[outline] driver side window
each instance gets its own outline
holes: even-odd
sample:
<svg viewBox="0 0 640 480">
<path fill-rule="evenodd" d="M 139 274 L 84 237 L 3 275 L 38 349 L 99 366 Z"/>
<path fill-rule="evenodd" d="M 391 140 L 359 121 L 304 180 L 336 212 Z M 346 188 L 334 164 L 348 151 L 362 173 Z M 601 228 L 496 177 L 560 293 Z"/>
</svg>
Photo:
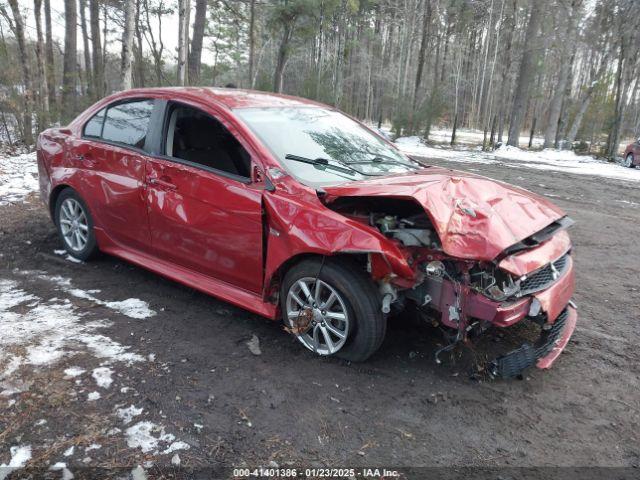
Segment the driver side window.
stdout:
<svg viewBox="0 0 640 480">
<path fill-rule="evenodd" d="M 165 141 L 165 155 L 177 159 L 248 179 L 250 178 L 250 156 L 234 136 L 217 120 L 211 116 L 193 107 L 182 105 L 173 105 L 169 113 Z"/>
</svg>

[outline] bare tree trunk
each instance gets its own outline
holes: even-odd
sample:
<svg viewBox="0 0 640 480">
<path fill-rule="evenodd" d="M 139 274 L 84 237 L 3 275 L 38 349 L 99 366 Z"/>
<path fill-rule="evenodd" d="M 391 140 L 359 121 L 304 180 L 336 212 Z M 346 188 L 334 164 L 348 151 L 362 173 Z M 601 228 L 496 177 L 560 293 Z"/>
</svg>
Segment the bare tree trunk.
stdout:
<svg viewBox="0 0 640 480">
<path fill-rule="evenodd" d="M 188 28 L 189 30 L 188 12 L 190 5 L 190 0 L 178 0 L 179 27 L 178 44 L 178 57 L 177 80 L 179 85 L 186 85 L 187 81 L 187 48 L 189 35 Z"/>
<path fill-rule="evenodd" d="M 19 50 L 23 81 L 24 90 L 23 94 L 24 104 L 24 125 L 23 140 L 25 144 L 29 146 L 33 144 L 32 118 L 33 102 L 32 83 L 29 56 L 26 45 L 23 19 L 18 4 L 18 0 L 8 0 L 13 16 L 13 28 Z"/>
<path fill-rule="evenodd" d="M 606 150 L 606 156 L 611 159 L 615 158 L 617 151 L 619 132 L 622 113 L 623 82 L 622 79 L 625 61 L 625 57 L 626 53 L 625 49 L 624 40 L 621 40 L 620 45 L 620 54 L 618 59 L 615 83 L 615 98 L 614 121 L 609 134 Z"/>
<path fill-rule="evenodd" d="M 122 42 L 122 54 L 121 69 L 122 81 L 121 86 L 122 90 L 126 90 L 132 88 L 132 51 L 135 9 L 134 0 L 124 0 L 124 10 L 125 18 Z"/>
<path fill-rule="evenodd" d="M 535 133 L 536 124 L 537 120 L 537 116 L 536 118 L 534 115 L 530 131 L 528 146 L 529 149 L 531 149 L 533 145 L 533 140 Z"/>
<path fill-rule="evenodd" d="M 409 132 L 412 135 L 414 131 L 414 117 L 417 104 L 419 88 L 421 84 L 427 45 L 429 38 L 429 29 L 431 22 L 432 11 L 431 0 L 425 0 L 424 10 L 423 15 L 421 41 L 418 55 L 415 81 L 412 102 L 412 107 L 410 111 Z"/>
<path fill-rule="evenodd" d="M 430 0 L 425 0 L 424 10 L 423 14 L 422 31 L 420 47 L 417 61 L 417 65 L 413 96 L 412 106 L 415 109 L 417 101 L 418 92 L 421 84 L 427 45 L 429 38 L 429 29 L 431 22 L 432 8 Z"/>
<path fill-rule="evenodd" d="M 567 135 L 567 140 L 570 144 L 574 142 L 577 136 L 577 134 L 580 128 L 585 114 L 591 102 L 592 94 L 594 90 L 590 88 L 585 95 L 581 101 L 577 112 L 574 118 L 573 122 Z"/>
<path fill-rule="evenodd" d="M 483 123 L 487 124 L 488 121 L 492 121 L 490 145 L 491 149 L 493 149 L 496 124 L 496 119 L 493 113 L 493 83 L 495 68 L 498 56 L 498 51 L 500 44 L 500 38 L 503 25 L 502 21 L 505 3 L 505 0 L 502 0 L 500 11 L 496 24 L 499 25 L 495 39 L 495 45 L 493 59 L 490 71 L 484 111 Z M 493 121 L 491 119 L 493 115 Z"/>
<path fill-rule="evenodd" d="M 86 0 L 79 0 L 80 23 L 83 42 L 83 51 L 85 74 L 85 78 L 87 86 L 87 93 L 90 98 L 94 98 L 94 88 L 92 76 L 91 55 L 89 44 L 89 40 L 88 31 L 85 12 L 86 8 Z"/>
<path fill-rule="evenodd" d="M 42 0 L 34 0 L 34 14 L 36 25 L 37 41 L 36 46 L 37 68 L 37 80 L 39 88 L 39 104 L 38 127 L 39 132 L 47 128 L 49 123 L 49 97 L 47 73 L 45 63 L 44 41 L 43 36 L 41 16 L 42 4 Z"/>
<path fill-rule="evenodd" d="M 102 60 L 102 64 L 106 72 L 106 60 L 107 60 L 106 56 L 109 42 L 108 37 L 108 13 L 107 4 L 103 2 L 103 21 L 102 30 L 103 36 L 102 34 L 103 39 Z M 108 89 L 107 85 L 106 74 L 105 72 L 105 93 Z"/>
<path fill-rule="evenodd" d="M 100 23 L 99 0 L 89 0 L 90 18 L 90 23 L 92 46 L 93 80 L 93 90 L 96 98 L 101 98 L 104 94 L 105 87 L 104 74 L 104 66 L 102 60 L 102 51 L 101 40 Z"/>
<path fill-rule="evenodd" d="M 530 85 L 535 70 L 537 54 L 537 43 L 536 39 L 545 2 L 533 1 L 530 14 L 524 43 L 525 47 L 521 61 L 509 128 L 508 145 L 514 146 L 518 146 L 520 132 L 524 118 L 526 107 L 530 93 Z"/>
<path fill-rule="evenodd" d="M 485 94 L 484 90 L 485 78 L 489 54 L 489 48 L 491 41 L 491 29 L 494 6 L 493 0 L 491 0 L 490 4 L 485 45 L 484 58 L 482 66 L 482 73 L 479 79 L 479 88 L 477 112 L 476 122 L 480 118 L 484 128 L 485 136 L 486 137 L 487 126 L 482 115 L 487 113 L 484 110 L 484 98 Z M 499 41 L 497 37 L 496 42 L 496 52 Z M 483 142 L 483 149 L 485 148 L 486 138 Z M 499 29 L 497 34 L 499 36 Z"/>
<path fill-rule="evenodd" d="M 458 54 L 458 59 L 456 63 L 455 76 L 455 83 L 454 81 L 455 89 L 454 118 L 453 126 L 450 144 L 453 146 L 455 143 L 456 133 L 458 122 L 458 114 L 459 94 L 460 80 L 462 65 L 462 53 Z"/>
<path fill-rule="evenodd" d="M 159 36 L 157 42 L 154 35 L 150 15 L 150 9 L 147 0 L 140 0 L 144 2 L 143 10 L 145 17 L 145 23 L 146 27 L 143 32 L 151 51 L 154 61 L 154 67 L 156 79 L 156 83 L 159 87 L 163 82 L 163 73 L 162 69 L 163 63 L 163 57 L 164 45 L 162 39 L 162 14 L 164 8 L 162 0 L 160 1 L 156 11 Z"/>
<path fill-rule="evenodd" d="M 207 0 L 196 0 L 195 17 L 193 27 L 193 32 L 191 42 L 191 46 L 188 57 L 188 73 L 189 83 L 193 85 L 200 84 L 201 59 L 203 44 L 204 33 L 206 24 L 207 4 Z"/>
<path fill-rule="evenodd" d="M 549 109 L 549 113 L 545 135 L 543 148 L 549 148 L 554 145 L 558 127 L 563 99 L 566 91 L 567 83 L 569 76 L 571 63 L 569 62 L 570 50 L 574 44 L 574 36 L 581 0 L 573 0 L 570 7 L 571 11 L 566 20 L 567 24 L 564 38 L 560 39 L 561 43 L 560 68 L 556 85 Z"/>
<path fill-rule="evenodd" d="M 511 84 L 509 72 L 510 72 L 513 35 L 515 28 L 515 16 L 517 8 L 517 0 L 514 0 L 512 12 L 509 16 L 510 20 L 506 40 L 506 52 L 504 56 L 504 66 L 501 78 L 501 93 L 498 97 L 498 116 L 499 114 L 498 124 L 497 143 L 502 143 L 504 131 L 505 111 L 505 96 L 508 96 L 511 90 L 510 86 Z"/>
<path fill-rule="evenodd" d="M 255 0 L 250 0 L 250 6 L 249 29 L 249 50 L 248 67 L 248 71 L 249 87 L 252 88 L 254 87 L 253 74 L 254 70 L 255 52 Z"/>
<path fill-rule="evenodd" d="M 290 22 L 285 23 L 282 36 L 277 54 L 276 66 L 274 74 L 274 91 L 281 94 L 283 86 L 283 77 L 286 64 L 288 60 L 289 48 L 289 44 L 291 40 L 293 32 L 293 24 L 294 20 Z"/>
<path fill-rule="evenodd" d="M 62 100 L 61 111 L 62 109 L 62 121 L 66 123 L 72 119 L 77 110 L 77 77 L 78 73 L 77 68 L 77 10 L 75 0 L 65 0 L 65 39 L 63 69 Z"/>
<path fill-rule="evenodd" d="M 144 53 L 143 49 L 141 25 L 140 21 L 141 9 L 141 0 L 136 0 L 135 29 L 136 47 L 135 49 L 137 80 L 136 86 L 143 87 L 146 85 L 145 74 Z"/>
<path fill-rule="evenodd" d="M 55 65 L 53 49 L 52 26 L 50 0 L 44 0 L 45 26 L 46 30 L 45 35 L 46 43 L 45 43 L 47 83 L 49 91 L 48 95 L 49 97 L 50 110 L 53 110 L 52 120 L 57 120 L 57 87 L 55 71 Z"/>
</svg>

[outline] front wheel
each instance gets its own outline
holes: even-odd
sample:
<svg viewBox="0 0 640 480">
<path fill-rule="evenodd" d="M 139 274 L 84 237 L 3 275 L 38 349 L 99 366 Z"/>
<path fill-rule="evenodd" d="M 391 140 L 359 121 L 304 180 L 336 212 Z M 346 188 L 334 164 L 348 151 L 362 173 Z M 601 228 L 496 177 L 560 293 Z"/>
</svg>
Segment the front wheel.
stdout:
<svg viewBox="0 0 640 480">
<path fill-rule="evenodd" d="M 382 344 L 386 331 L 386 319 L 381 310 L 381 300 L 374 283 L 356 263 L 327 259 L 323 265 L 320 259 L 304 260 L 291 268 L 284 277 L 281 293 L 281 306 L 284 322 L 287 327 L 305 347 L 319 355 L 334 355 L 350 361 L 363 361 L 370 357 Z"/>
<path fill-rule="evenodd" d="M 624 166 L 631 168 L 635 167 L 634 166 L 633 164 L 634 158 L 632 153 L 629 153 L 626 157 L 625 159 Z"/>
<path fill-rule="evenodd" d="M 75 191 L 69 188 L 61 192 L 56 201 L 55 214 L 55 219 L 57 228 L 66 250 L 72 256 L 80 260 L 85 261 L 96 255 L 98 249 L 93 228 L 93 220 L 85 203 Z"/>
</svg>

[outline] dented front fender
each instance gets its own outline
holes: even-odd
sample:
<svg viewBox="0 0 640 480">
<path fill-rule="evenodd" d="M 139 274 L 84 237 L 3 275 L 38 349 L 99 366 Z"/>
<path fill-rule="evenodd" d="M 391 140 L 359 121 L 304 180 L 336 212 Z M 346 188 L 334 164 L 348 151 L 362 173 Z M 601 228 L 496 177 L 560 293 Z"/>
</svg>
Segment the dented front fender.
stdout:
<svg viewBox="0 0 640 480">
<path fill-rule="evenodd" d="M 372 254 L 372 274 L 373 278 L 391 275 L 409 282 L 415 280 L 416 271 L 411 267 L 409 253 L 380 233 L 377 229 L 346 217 L 325 207 L 313 194 L 301 195 L 299 193 L 280 192 L 276 194 L 264 194 L 263 199 L 265 226 L 266 258 L 265 263 L 265 286 L 272 284 L 274 276 L 285 262 L 294 257 L 305 254 L 327 255 L 346 254 Z"/>
</svg>

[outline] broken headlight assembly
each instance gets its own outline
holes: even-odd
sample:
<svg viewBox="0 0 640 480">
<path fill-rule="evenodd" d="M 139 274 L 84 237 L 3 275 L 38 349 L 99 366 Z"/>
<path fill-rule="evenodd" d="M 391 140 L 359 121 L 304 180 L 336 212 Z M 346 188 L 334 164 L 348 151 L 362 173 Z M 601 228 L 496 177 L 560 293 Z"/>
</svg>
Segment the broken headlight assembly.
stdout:
<svg viewBox="0 0 640 480">
<path fill-rule="evenodd" d="M 485 266 L 478 264 L 469 271 L 470 281 L 470 286 L 475 290 L 487 297 L 495 301 L 504 301 L 517 295 L 520 291 L 520 279 L 515 279 L 507 273 L 493 266 Z"/>
<path fill-rule="evenodd" d="M 396 239 L 405 246 L 410 247 L 426 247 L 435 250 L 439 249 L 440 245 L 438 238 L 425 214 L 418 214 L 405 217 L 401 217 L 394 215 L 372 213 L 370 216 L 370 224 L 377 227 L 385 236 Z"/>
</svg>

